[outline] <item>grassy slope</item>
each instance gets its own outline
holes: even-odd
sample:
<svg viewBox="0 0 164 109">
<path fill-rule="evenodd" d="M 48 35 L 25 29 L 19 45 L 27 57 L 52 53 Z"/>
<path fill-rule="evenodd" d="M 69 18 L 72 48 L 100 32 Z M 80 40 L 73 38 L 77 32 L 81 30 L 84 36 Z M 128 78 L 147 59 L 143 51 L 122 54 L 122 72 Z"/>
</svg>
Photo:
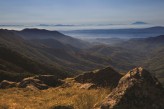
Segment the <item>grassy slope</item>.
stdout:
<svg viewBox="0 0 164 109">
<path fill-rule="evenodd" d="M 95 104 L 98 103 L 99 103 L 109 94 L 110 90 L 108 89 L 104 89 L 104 88 L 88 90 L 82 89 L 77 88 L 77 83 L 75 83 L 68 79 L 67 81 L 71 82 L 72 85 L 73 86 L 64 88 L 60 87 L 55 88 L 51 88 L 47 90 L 37 91 L 39 90 L 22 89 L 14 88 L 2 90 L 0 90 L 0 109 L 9 109 L 7 108 L 22 109 L 24 108 L 29 109 L 52 109 L 56 106 L 72 106 L 76 109 L 92 109 Z"/>
</svg>

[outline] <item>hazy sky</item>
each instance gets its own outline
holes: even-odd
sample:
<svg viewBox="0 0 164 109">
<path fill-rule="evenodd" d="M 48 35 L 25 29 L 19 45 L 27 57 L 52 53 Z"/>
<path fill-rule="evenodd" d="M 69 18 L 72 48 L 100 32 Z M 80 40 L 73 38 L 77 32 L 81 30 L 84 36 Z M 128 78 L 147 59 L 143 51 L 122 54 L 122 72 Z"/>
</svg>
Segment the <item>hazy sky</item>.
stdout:
<svg viewBox="0 0 164 109">
<path fill-rule="evenodd" d="M 0 24 L 54 24 L 124 24 L 131 23 L 137 21 L 143 21 L 154 24 L 164 24 L 164 0 L 0 0 Z"/>
</svg>

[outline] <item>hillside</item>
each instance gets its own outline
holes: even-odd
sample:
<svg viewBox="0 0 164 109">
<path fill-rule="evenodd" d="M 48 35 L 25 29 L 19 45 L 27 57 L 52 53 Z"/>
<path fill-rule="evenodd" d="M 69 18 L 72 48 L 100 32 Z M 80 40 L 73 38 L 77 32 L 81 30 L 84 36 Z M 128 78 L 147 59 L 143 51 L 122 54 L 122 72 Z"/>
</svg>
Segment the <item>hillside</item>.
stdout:
<svg viewBox="0 0 164 109">
<path fill-rule="evenodd" d="M 163 80 L 164 62 L 164 56 L 163 58 L 164 52 L 164 35 L 162 35 L 155 37 L 143 38 L 129 39 L 131 40 L 124 42 L 126 43 L 122 43 L 119 45 L 117 46 L 120 46 L 124 48 L 128 48 L 129 50 L 133 50 L 138 52 L 134 52 L 134 56 L 135 55 L 138 53 L 140 54 L 140 58 L 138 58 L 138 63 L 135 64 L 138 65 L 142 65 L 150 71 L 155 73 L 156 76 L 159 77 L 160 80 Z"/>
<path fill-rule="evenodd" d="M 40 53 L 40 52 L 35 46 L 31 44 L 31 42 L 25 40 L 19 35 L 12 31 L 6 30 L 0 30 L 0 50 L 1 54 L 0 55 L 1 73 L 1 80 L 6 79 L 4 78 L 13 79 L 18 78 L 18 81 L 21 77 L 22 76 L 26 75 L 41 74 L 45 74 L 43 73 L 50 74 L 54 74 L 58 77 L 65 77 L 69 75 L 63 70 L 62 72 L 62 68 L 54 62 L 52 64 L 52 61 L 45 56 L 46 55 Z M 15 77 L 12 77 L 13 76 Z"/>
</svg>

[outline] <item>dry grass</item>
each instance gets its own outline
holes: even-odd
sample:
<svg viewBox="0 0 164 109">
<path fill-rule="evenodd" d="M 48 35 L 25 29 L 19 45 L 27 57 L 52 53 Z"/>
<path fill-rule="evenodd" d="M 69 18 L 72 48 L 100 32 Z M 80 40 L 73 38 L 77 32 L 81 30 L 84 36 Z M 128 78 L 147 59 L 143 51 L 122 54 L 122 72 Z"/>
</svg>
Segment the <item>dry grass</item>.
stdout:
<svg viewBox="0 0 164 109">
<path fill-rule="evenodd" d="M 51 88 L 47 90 L 43 90 L 41 91 L 37 90 L 23 89 L 14 88 L 10 89 L 0 90 L 0 109 L 49 109 L 56 106 L 61 105 L 72 106 L 76 109 L 91 109 L 95 104 L 100 102 L 106 97 L 110 90 L 101 88 L 101 89 L 86 90 L 77 88 L 77 84 L 76 84 L 70 80 L 66 80 L 73 86 L 64 88 L 60 87 L 56 88 Z"/>
</svg>

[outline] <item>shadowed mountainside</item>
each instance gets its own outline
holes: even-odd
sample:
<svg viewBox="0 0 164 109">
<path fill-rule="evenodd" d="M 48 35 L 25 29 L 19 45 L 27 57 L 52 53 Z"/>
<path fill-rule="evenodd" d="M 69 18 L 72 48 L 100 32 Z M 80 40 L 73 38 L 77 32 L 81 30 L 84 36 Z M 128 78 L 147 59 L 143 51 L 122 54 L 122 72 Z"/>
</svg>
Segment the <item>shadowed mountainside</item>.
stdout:
<svg viewBox="0 0 164 109">
<path fill-rule="evenodd" d="M 85 48 L 89 46 L 89 43 L 86 42 L 79 39 L 73 38 L 69 36 L 67 36 L 57 31 L 51 31 L 43 29 L 25 29 L 21 31 L 17 31 L 17 33 L 19 33 L 23 38 L 28 39 L 54 39 L 62 43 L 72 45 L 70 46 L 81 48 Z"/>
<path fill-rule="evenodd" d="M 82 41 L 68 36 L 63 35 L 58 32 L 51 32 L 46 30 L 44 30 L 42 36 L 47 37 L 44 33 L 45 31 L 47 35 L 50 32 L 50 34 L 54 37 L 59 37 L 59 41 L 54 38 L 51 39 L 47 38 L 43 39 L 43 38 L 26 39 L 24 38 L 28 36 L 23 36 L 23 35 L 22 31 L 5 30 L 1 29 L 0 32 L 0 51 L 1 49 L 0 60 L 1 80 L 6 79 L 10 80 L 14 80 L 15 78 L 15 81 L 19 80 L 23 77 L 30 75 L 37 74 L 53 74 L 60 78 L 66 77 L 68 76 L 77 74 L 76 70 L 86 70 L 90 68 L 92 68 L 96 66 L 99 67 L 104 65 L 94 63 L 90 61 L 83 59 L 78 56 L 78 53 L 82 50 L 78 47 L 85 45 L 85 41 L 83 44 L 78 43 Z M 65 39 L 74 40 L 79 44 L 81 44 L 77 46 L 77 48 L 72 46 L 67 43 L 62 43 L 64 42 L 60 41 L 60 36 L 55 36 L 59 34 L 60 34 L 63 40 Z M 40 36 L 40 33 L 42 30 L 30 29 L 28 30 L 29 34 L 28 35 L 29 37 Z M 31 34 L 33 33 L 33 30 L 35 34 Z M 26 29 L 26 33 L 27 35 L 27 31 Z M 37 32 L 40 31 L 39 33 Z"/>
</svg>

